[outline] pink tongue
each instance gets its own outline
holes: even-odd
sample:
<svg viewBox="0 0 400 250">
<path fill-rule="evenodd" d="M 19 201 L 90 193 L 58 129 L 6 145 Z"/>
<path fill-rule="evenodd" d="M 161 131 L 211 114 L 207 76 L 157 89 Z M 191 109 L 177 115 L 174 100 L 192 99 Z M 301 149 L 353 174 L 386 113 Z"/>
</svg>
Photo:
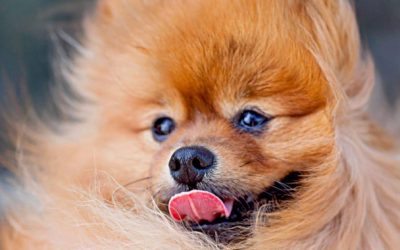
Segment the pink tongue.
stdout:
<svg viewBox="0 0 400 250">
<path fill-rule="evenodd" d="M 183 192 L 175 195 L 170 199 L 168 207 L 169 207 L 169 212 L 172 218 L 176 221 L 181 221 L 185 219 L 195 222 L 206 221 L 211 222 L 220 217 L 229 217 L 232 210 L 233 200 L 228 200 L 224 203 L 220 198 L 209 192 L 197 190 L 193 190 L 189 192 Z"/>
</svg>

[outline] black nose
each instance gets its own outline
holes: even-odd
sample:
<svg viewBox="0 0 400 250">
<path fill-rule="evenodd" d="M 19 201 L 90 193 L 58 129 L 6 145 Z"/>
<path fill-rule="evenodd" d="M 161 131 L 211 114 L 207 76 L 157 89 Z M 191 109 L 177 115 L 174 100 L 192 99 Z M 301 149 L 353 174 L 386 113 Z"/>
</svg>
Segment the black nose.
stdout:
<svg viewBox="0 0 400 250">
<path fill-rule="evenodd" d="M 193 185 L 201 181 L 206 173 L 214 166 L 215 157 L 213 153 L 207 149 L 203 147 L 197 146 L 193 146 L 189 147 L 183 147 L 174 152 L 169 162 L 169 166 L 170 170 L 172 176 L 177 182 L 182 184 Z"/>
</svg>

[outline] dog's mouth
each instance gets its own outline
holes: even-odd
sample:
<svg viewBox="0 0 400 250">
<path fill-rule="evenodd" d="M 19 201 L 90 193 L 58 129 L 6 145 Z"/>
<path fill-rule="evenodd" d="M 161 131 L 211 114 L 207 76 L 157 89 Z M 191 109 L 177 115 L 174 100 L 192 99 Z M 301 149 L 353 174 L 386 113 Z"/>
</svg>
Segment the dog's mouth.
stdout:
<svg viewBox="0 0 400 250">
<path fill-rule="evenodd" d="M 275 211 L 284 208 L 285 201 L 293 199 L 298 188 L 301 176 L 299 172 L 291 172 L 283 178 L 267 188 L 261 193 L 257 195 L 250 194 L 234 196 L 218 195 L 222 190 L 203 190 L 191 189 L 183 192 L 179 192 L 170 198 L 168 208 L 170 216 L 175 220 L 182 223 L 185 228 L 195 231 L 202 232 L 210 236 L 220 243 L 226 244 L 235 241 L 240 241 L 246 238 L 251 234 L 257 212 L 261 210 L 266 213 Z"/>
<path fill-rule="evenodd" d="M 202 220 L 198 222 L 194 222 L 189 220 L 184 221 L 184 226 L 190 230 L 201 232 L 205 233 L 213 238 L 217 241 L 225 244 L 240 240 L 248 237 L 251 233 L 252 219 L 255 215 L 254 214 L 261 205 L 260 201 L 255 200 L 252 196 L 245 196 L 232 200 L 228 200 L 223 203 L 228 203 L 232 202 L 232 207 L 229 216 L 217 216 L 213 221 Z"/>
</svg>

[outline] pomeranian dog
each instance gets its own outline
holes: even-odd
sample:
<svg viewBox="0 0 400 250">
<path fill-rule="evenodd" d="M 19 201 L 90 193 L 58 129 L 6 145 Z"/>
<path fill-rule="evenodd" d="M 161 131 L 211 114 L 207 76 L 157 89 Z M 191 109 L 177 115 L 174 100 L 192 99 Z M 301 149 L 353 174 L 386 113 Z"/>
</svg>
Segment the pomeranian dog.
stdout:
<svg viewBox="0 0 400 250">
<path fill-rule="evenodd" d="M 1 231 L 1 249 L 396 249 L 400 244 L 400 163 L 398 146 L 395 139 L 373 122 L 366 109 L 374 81 L 374 66 L 368 54 L 362 52 L 352 2 L 345 0 L 189 0 L 101 0 L 84 22 L 84 34 L 79 44 L 73 40 L 77 53 L 60 68 L 68 85 L 77 95 L 69 95 L 62 91 L 54 93 L 62 119 L 40 119 L 33 114 L 26 122 L 14 118 L 6 133 L 15 148 L 2 156 L 2 183 L 3 217 Z"/>
</svg>

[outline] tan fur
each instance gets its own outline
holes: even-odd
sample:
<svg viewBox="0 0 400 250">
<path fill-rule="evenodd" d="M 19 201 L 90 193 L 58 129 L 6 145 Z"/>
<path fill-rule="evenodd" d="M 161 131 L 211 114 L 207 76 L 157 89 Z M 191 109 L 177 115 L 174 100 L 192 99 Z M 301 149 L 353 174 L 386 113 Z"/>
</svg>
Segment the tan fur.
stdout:
<svg viewBox="0 0 400 250">
<path fill-rule="evenodd" d="M 18 155 L 18 175 L 33 202 L 9 214 L 8 225 L 2 232 L 4 249 L 167 249 L 241 249 L 395 249 L 400 243 L 400 155 L 394 141 L 369 119 L 366 108 L 374 82 L 372 59 L 362 54 L 357 27 L 351 4 L 343 0 L 185 1 L 177 0 L 167 1 L 101 0 L 93 16 L 85 21 L 84 53 L 77 55 L 65 77 L 73 87 L 89 101 L 78 108 L 75 113 L 82 118 L 79 123 L 58 124 L 63 133 L 55 134 L 41 126 L 40 133 L 25 129 L 19 144 L 22 149 L 28 148 L 32 153 Z M 159 210 L 168 198 L 167 192 L 174 184 L 167 170 L 168 159 L 177 148 L 193 144 L 207 146 L 219 155 L 220 161 L 214 180 L 238 192 L 245 190 L 256 194 L 295 169 L 305 174 L 298 195 L 283 208 L 273 213 L 259 212 L 253 227 L 254 235 L 237 244 L 223 246 L 215 243 L 202 234 L 186 231 Z M 230 124 L 231 118 L 242 109 L 255 106 L 273 117 L 266 132 L 259 136 L 239 133 Z M 152 123 L 159 115 L 169 115 L 177 121 L 178 128 L 166 142 L 159 144 L 152 139 L 150 129 Z M 36 142 L 28 145 L 24 140 L 25 136 Z"/>
</svg>

